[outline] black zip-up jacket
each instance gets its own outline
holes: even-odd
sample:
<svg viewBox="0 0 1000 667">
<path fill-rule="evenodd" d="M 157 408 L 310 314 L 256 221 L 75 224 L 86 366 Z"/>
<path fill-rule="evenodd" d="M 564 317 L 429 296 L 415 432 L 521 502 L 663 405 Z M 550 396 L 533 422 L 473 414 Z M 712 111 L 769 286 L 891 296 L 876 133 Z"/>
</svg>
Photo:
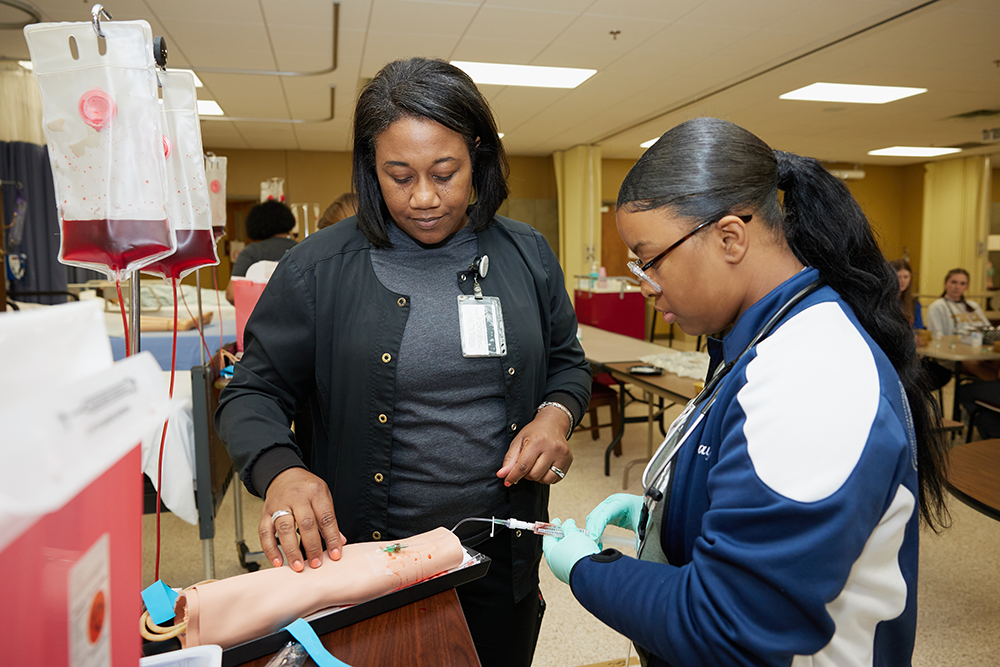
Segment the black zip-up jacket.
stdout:
<svg viewBox="0 0 1000 667">
<path fill-rule="evenodd" d="M 388 291 L 377 279 L 370 259 L 370 243 L 357 228 L 355 218 L 350 218 L 307 237 L 283 257 L 245 327 L 243 356 L 222 396 L 214 421 L 249 492 L 262 496 L 272 478 L 286 468 L 305 465 L 289 426 L 298 406 L 312 402 L 314 441 L 310 470 L 329 484 L 340 529 L 350 542 L 396 538 L 387 532 L 396 360 L 409 309 L 409 296 Z M 577 322 L 557 259 L 540 232 L 527 225 L 497 215 L 492 225 L 478 233 L 479 254 L 491 258 L 487 277 L 478 279 L 484 294 L 501 298 L 508 350 L 503 362 L 506 386 L 506 420 L 511 439 L 534 418 L 537 406 L 546 399 L 567 405 L 577 424 L 589 402 L 592 375 L 577 336 Z M 515 599 L 520 600 L 536 585 L 542 542 L 536 538 L 519 539 L 512 530 Z M 511 515 L 525 521 L 548 520 L 548 486 L 525 480 L 509 488 Z M 473 274 L 455 274 L 463 293 L 473 293 Z"/>
</svg>

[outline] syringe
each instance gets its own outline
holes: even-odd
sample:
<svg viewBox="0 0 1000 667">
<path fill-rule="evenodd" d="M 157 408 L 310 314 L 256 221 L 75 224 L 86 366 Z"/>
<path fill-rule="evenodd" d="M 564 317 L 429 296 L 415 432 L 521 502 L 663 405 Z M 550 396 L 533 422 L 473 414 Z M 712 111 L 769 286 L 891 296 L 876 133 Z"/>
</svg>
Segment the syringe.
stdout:
<svg viewBox="0 0 1000 667">
<path fill-rule="evenodd" d="M 502 525 L 510 529 L 531 530 L 534 534 L 543 535 L 547 535 L 559 538 L 563 537 L 564 533 L 562 528 L 551 523 L 539 521 L 535 522 L 527 522 L 514 519 L 498 519 L 494 517 L 493 522 L 498 525 Z"/>
</svg>

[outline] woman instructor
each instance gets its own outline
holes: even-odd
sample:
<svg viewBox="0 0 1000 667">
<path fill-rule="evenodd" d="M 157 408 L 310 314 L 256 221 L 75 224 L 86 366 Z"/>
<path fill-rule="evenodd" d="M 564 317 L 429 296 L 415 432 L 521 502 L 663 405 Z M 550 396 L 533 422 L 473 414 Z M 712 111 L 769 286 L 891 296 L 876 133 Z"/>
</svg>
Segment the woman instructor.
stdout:
<svg viewBox="0 0 1000 667">
<path fill-rule="evenodd" d="M 547 520 L 548 486 L 561 480 L 573 460 L 566 440 L 589 402 L 591 371 L 576 336 L 577 324 L 557 259 L 541 235 L 530 226 L 494 215 L 507 193 L 507 161 L 489 106 L 466 73 L 443 61 L 417 59 L 391 62 L 362 90 L 355 112 L 353 182 L 359 201 L 357 215 L 314 233 L 290 251 L 279 265 L 246 326 L 245 353 L 221 399 L 215 422 L 249 491 L 265 498 L 258 532 L 266 555 L 276 566 L 282 563 L 274 533 L 292 569 L 321 566 L 322 540 L 334 560 L 345 542 L 399 540 L 438 526 L 450 528 L 466 517 L 514 517 L 526 521 Z M 541 545 L 538 536 L 478 527 L 485 529 L 463 541 L 493 559 L 487 575 L 457 589 L 483 665 L 529 665 L 540 624 L 538 579 Z M 306 470 L 289 424 L 298 404 L 312 403 L 316 436 L 310 467 Z"/>
<path fill-rule="evenodd" d="M 751 133 L 727 121 L 700 117 L 668 131 L 638 161 L 622 184 L 617 205 L 618 232 L 639 258 L 634 269 L 660 313 L 690 335 L 730 330 L 711 350 L 713 361 L 705 389 L 676 422 L 643 476 L 644 497 L 616 493 L 589 514 L 584 532 L 569 528 L 564 539 L 545 538 L 545 556 L 551 568 L 590 612 L 635 642 L 646 665 L 909 665 L 915 633 L 919 519 L 943 518 L 942 448 L 932 429 L 934 417 L 909 325 L 898 306 L 898 279 L 882 255 L 865 218 L 845 187 L 816 161 L 773 150 Z M 599 549 L 600 536 L 608 523 L 631 528 L 642 538 L 638 559 Z"/>
</svg>

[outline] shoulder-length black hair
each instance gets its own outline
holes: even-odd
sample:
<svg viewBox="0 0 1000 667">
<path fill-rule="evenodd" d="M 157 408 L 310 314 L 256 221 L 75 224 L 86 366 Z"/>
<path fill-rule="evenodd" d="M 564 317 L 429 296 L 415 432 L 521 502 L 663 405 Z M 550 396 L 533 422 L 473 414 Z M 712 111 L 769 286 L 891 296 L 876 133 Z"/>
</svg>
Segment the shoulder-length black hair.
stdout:
<svg viewBox="0 0 1000 667">
<path fill-rule="evenodd" d="M 635 211 L 665 208 L 696 223 L 747 208 L 778 237 L 783 237 L 800 262 L 817 269 L 823 281 L 837 291 L 851 307 L 862 326 L 886 354 L 903 383 L 911 409 L 917 439 L 920 515 L 932 527 L 948 525 L 944 478 L 944 445 L 939 428 L 940 414 L 916 352 L 915 339 L 899 305 L 899 279 L 882 254 L 866 217 L 844 184 L 825 169 L 817 160 L 775 150 L 750 132 L 730 122 L 712 118 L 694 118 L 666 132 L 635 164 L 622 184 L 616 206 Z M 779 203 L 778 189 L 785 194 Z"/>
<path fill-rule="evenodd" d="M 468 209 L 470 229 L 477 232 L 490 225 L 498 208 L 508 195 L 508 165 L 505 151 L 498 134 L 496 122 L 488 103 L 469 76 L 462 70 L 442 60 L 420 58 L 393 61 L 385 66 L 361 92 L 356 106 L 354 122 L 353 186 L 358 198 L 357 220 L 359 228 L 374 246 L 381 248 L 391 246 L 386 229 L 391 217 L 383 199 L 377 176 L 375 157 L 376 140 L 391 124 L 405 116 L 431 119 L 465 138 L 471 160 L 472 180 L 476 201 Z"/>
</svg>

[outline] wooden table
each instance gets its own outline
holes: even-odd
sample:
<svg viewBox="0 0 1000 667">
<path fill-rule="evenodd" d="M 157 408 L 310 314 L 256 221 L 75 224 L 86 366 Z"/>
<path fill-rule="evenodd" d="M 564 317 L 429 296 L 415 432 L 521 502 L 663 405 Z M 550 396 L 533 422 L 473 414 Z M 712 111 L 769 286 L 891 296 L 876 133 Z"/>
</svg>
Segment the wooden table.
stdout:
<svg viewBox="0 0 1000 667">
<path fill-rule="evenodd" d="M 962 361 L 984 361 L 1000 359 L 1000 352 L 994 352 L 991 346 L 987 345 L 976 351 L 970 345 L 962 344 L 960 336 L 944 336 L 938 341 L 934 341 L 916 349 L 921 356 L 951 363 L 954 370 L 955 387 L 952 418 L 957 420 L 959 412 L 958 384 Z"/>
<path fill-rule="evenodd" d="M 403 665 L 417 667 L 479 667 L 480 663 L 455 589 L 448 590 L 322 636 L 321 642 L 334 656 L 350 665 L 369 667 L 399 667 Z M 273 655 L 269 655 L 246 663 L 242 667 L 264 667 Z"/>
<path fill-rule="evenodd" d="M 633 381 L 627 370 L 628 366 L 642 364 L 640 357 L 677 351 L 647 341 L 611 332 L 587 325 L 580 325 L 581 341 L 587 360 L 591 363 L 594 373 L 609 373 L 620 384 Z M 610 454 L 621 441 L 626 423 L 638 421 L 634 418 L 626 419 L 624 412 L 625 400 L 625 393 L 623 387 L 619 392 L 619 402 L 621 418 L 621 426 L 605 452 L 605 476 L 610 476 Z M 652 449 L 654 410 L 651 395 L 661 395 L 649 392 L 640 382 L 636 382 L 644 391 L 644 399 L 649 406 L 648 420 L 648 449 Z M 626 368 L 617 371 L 618 375 L 612 373 L 609 366 L 616 363 Z M 629 462 L 626 467 L 626 479 L 629 468 L 641 460 Z"/>
<path fill-rule="evenodd" d="M 952 448 L 947 454 L 948 477 L 947 484 L 950 491 L 956 498 L 984 514 L 996 520 L 1000 520 L 1000 438 L 969 443 Z"/>
<path fill-rule="evenodd" d="M 658 354 L 674 351 L 673 349 L 628 336 L 611 332 L 587 325 L 579 325 L 581 334 L 580 341 L 584 349 L 587 360 L 596 366 L 614 362 L 632 361 L 634 365 L 643 356 Z"/>
</svg>

